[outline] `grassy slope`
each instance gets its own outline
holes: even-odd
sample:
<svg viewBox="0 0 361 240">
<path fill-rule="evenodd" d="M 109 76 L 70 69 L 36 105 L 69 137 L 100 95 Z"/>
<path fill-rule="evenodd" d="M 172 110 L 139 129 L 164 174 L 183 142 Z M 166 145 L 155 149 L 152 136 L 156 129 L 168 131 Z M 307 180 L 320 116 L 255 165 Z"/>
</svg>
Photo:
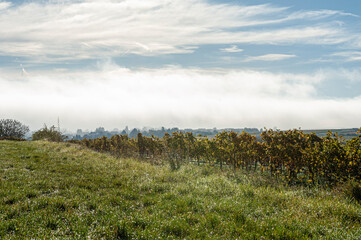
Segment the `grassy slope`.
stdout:
<svg viewBox="0 0 361 240">
<path fill-rule="evenodd" d="M 42 142 L 16 142 L 0 141 L 0 238 L 51 238 L 72 239 L 97 238 L 112 239 L 117 238 L 154 239 L 193 238 L 221 239 L 359 239 L 361 235 L 361 208 L 359 204 L 348 200 L 340 195 L 325 191 L 279 187 L 277 188 L 265 183 L 264 179 L 226 171 L 190 165 L 183 166 L 179 171 L 171 172 L 168 166 L 155 166 L 139 161 L 127 159 L 116 159 L 104 154 L 97 153 L 73 145 Z"/>
</svg>

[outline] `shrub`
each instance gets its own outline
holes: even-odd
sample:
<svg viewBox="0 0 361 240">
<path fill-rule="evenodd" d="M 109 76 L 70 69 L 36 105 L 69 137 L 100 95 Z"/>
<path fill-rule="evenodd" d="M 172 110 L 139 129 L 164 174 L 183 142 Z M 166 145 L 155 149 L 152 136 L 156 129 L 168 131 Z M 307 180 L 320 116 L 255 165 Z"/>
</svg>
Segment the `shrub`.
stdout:
<svg viewBox="0 0 361 240">
<path fill-rule="evenodd" d="M 0 137 L 0 141 L 4 140 L 15 141 L 26 141 L 26 139 L 15 137 Z"/>
<path fill-rule="evenodd" d="M 41 129 L 36 132 L 32 135 L 32 140 L 44 140 L 56 142 L 60 142 L 64 141 L 67 137 L 63 135 L 57 130 L 56 130 L 55 126 L 51 126 L 49 129 L 45 124 L 44 128 Z"/>
<path fill-rule="evenodd" d="M 16 120 L 10 119 L 1 119 L 0 122 L 0 138 L 2 137 L 19 138 L 23 138 L 28 131 L 29 131 L 29 127 L 23 124 Z"/>
<path fill-rule="evenodd" d="M 359 202 L 361 202 L 361 183 L 354 181 L 350 181 L 346 183 L 345 182 L 343 189 L 343 190 L 348 197 L 355 200 Z"/>
</svg>

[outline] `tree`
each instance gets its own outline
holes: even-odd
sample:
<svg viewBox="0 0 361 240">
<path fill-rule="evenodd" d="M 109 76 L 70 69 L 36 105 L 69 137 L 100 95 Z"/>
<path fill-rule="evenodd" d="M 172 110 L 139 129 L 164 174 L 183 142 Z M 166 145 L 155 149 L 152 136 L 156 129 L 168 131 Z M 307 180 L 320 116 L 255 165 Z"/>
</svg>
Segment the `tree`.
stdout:
<svg viewBox="0 0 361 240">
<path fill-rule="evenodd" d="M 32 140 L 46 140 L 56 142 L 60 142 L 64 141 L 67 137 L 61 134 L 62 133 L 58 131 L 55 126 L 51 126 L 49 129 L 45 124 L 44 127 L 36 132 L 32 135 Z"/>
<path fill-rule="evenodd" d="M 1 119 L 0 122 L 0 137 L 21 138 L 23 138 L 28 131 L 29 131 L 29 127 L 23 124 L 16 120 L 10 119 Z"/>
</svg>

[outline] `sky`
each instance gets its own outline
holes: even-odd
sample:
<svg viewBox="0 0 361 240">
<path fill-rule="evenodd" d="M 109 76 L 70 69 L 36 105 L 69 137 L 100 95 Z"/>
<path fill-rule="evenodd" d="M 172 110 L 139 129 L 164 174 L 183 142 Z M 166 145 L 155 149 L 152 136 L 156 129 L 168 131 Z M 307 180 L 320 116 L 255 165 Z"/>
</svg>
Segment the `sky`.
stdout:
<svg viewBox="0 0 361 240">
<path fill-rule="evenodd" d="M 149 0 L 145 1 L 131 0 L 42 0 L 8 1 L 0 0 L 0 118 L 16 119 L 36 130 L 45 125 L 56 125 L 59 117 L 62 128 L 73 131 L 79 128 L 92 129 L 101 126 L 107 129 L 130 127 L 231 128 L 241 128 L 246 127 L 292 129 L 359 128 L 361 124 L 361 7 L 358 0 L 301 1 L 297 0 Z"/>
</svg>

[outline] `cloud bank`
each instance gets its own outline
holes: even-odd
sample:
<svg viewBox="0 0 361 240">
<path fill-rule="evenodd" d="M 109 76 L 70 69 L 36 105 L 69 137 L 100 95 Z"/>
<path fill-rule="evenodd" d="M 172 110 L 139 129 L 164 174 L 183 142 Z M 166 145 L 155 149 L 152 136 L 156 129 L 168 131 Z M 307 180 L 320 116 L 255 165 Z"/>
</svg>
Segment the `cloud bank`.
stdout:
<svg viewBox="0 0 361 240">
<path fill-rule="evenodd" d="M 134 127 L 150 126 L 151 127 L 171 126 L 186 127 L 246 127 L 313 128 L 326 128 L 357 127 L 361 118 L 361 112 L 357 110 L 361 103 L 361 96 L 344 99 L 317 99 L 317 86 L 328 77 L 322 72 L 311 74 L 281 74 L 244 70 L 216 70 L 188 69 L 172 67 L 160 69 L 146 69 L 130 70 L 107 62 L 98 70 L 75 72 L 34 72 L 26 76 L 0 71 L 0 110 L 3 118 L 16 118 L 28 124 L 34 129 L 40 128 L 43 123 L 54 124 L 59 115 L 63 127 L 73 130 L 77 128 L 94 128 L 100 126 L 109 128 L 129 126 Z"/>
</svg>

